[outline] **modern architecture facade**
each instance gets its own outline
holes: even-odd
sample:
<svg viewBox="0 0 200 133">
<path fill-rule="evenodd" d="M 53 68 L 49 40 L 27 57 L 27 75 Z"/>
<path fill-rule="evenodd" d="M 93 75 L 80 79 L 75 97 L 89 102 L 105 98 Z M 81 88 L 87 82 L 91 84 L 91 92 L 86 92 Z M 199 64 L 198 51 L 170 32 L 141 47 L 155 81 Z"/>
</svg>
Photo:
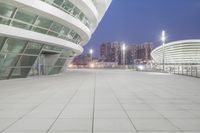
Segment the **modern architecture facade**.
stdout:
<svg viewBox="0 0 200 133">
<path fill-rule="evenodd" d="M 163 64 L 163 55 L 164 55 L 164 62 L 166 65 L 175 64 L 200 64 L 200 40 L 185 40 L 181 41 L 178 41 L 170 43 L 164 45 L 164 49 L 162 45 L 153 50 L 151 54 L 155 62 L 155 63 L 159 64 Z M 164 50 L 164 54 L 163 54 L 163 50 Z"/>
<path fill-rule="evenodd" d="M 153 50 L 151 54 L 155 62 L 157 68 L 162 69 L 164 64 L 164 67 L 165 71 L 172 71 L 175 73 L 188 74 L 186 75 L 190 74 L 191 76 L 195 74 L 196 75 L 199 73 L 200 69 L 200 40 L 182 40 L 180 41 L 172 42 L 164 45 L 164 47 L 162 46 L 160 46 Z"/>
<path fill-rule="evenodd" d="M 109 6 L 112 0 L 0 0 L 0 79 L 23 78 L 35 75 L 45 75 L 56 74 L 62 71 L 65 66 L 71 62 L 73 58 L 83 52 L 83 47 L 89 40 L 92 34 L 95 30 Z"/>
</svg>

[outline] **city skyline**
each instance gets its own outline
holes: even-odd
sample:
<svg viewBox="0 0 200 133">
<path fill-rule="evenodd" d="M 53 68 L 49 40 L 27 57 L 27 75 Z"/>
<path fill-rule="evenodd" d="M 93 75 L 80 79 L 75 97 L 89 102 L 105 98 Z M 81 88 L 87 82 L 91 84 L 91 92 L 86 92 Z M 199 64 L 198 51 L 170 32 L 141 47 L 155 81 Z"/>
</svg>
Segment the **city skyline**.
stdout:
<svg viewBox="0 0 200 133">
<path fill-rule="evenodd" d="M 168 38 L 167 37 L 167 42 L 170 42 L 179 40 L 192 39 L 196 39 L 200 37 L 199 25 L 200 21 L 200 15 L 197 13 L 200 12 L 200 0 L 192 0 L 188 1 L 176 0 L 177 1 L 171 0 L 166 1 L 164 0 L 150 0 L 152 1 L 144 0 L 137 1 L 133 0 L 126 0 L 126 2 L 119 0 L 113 0 L 111 5 L 102 22 L 97 29 L 92 38 L 84 48 L 86 54 L 91 47 L 95 50 L 94 55 L 97 56 L 100 54 L 99 48 L 102 43 L 108 42 L 119 41 L 123 41 L 130 44 L 141 44 L 145 42 L 153 42 L 155 47 L 161 44 L 160 39 L 160 35 L 162 30 L 166 30 Z"/>
</svg>

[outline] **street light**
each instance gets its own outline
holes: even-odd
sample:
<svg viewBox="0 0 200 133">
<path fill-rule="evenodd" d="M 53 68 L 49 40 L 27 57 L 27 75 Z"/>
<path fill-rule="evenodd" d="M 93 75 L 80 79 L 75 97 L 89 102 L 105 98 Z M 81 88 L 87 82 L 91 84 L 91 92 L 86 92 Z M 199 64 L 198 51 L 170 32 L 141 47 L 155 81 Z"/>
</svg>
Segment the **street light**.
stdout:
<svg viewBox="0 0 200 133">
<path fill-rule="evenodd" d="M 163 71 L 165 71 L 165 47 L 166 37 L 166 33 L 163 29 L 162 33 L 162 37 L 161 38 L 162 42 L 163 56 Z"/>
<path fill-rule="evenodd" d="M 126 48 L 126 44 L 124 42 L 122 46 L 123 59 L 123 64 L 125 67 L 125 56 Z"/>
<path fill-rule="evenodd" d="M 92 48 L 89 50 L 89 51 L 91 58 L 91 62 L 92 60 L 93 57 L 92 56 L 94 52 Z"/>
</svg>

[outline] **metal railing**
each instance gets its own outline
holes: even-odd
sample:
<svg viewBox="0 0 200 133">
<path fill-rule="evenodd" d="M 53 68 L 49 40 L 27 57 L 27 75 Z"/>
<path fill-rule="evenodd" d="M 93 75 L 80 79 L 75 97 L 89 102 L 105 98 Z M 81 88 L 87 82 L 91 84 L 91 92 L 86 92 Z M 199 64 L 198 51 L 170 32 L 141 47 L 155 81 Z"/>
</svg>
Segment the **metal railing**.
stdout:
<svg viewBox="0 0 200 133">
<path fill-rule="evenodd" d="M 178 66 L 176 65 L 174 66 L 170 66 L 168 72 L 175 74 L 188 76 L 200 78 L 200 65 L 178 65 Z"/>
</svg>

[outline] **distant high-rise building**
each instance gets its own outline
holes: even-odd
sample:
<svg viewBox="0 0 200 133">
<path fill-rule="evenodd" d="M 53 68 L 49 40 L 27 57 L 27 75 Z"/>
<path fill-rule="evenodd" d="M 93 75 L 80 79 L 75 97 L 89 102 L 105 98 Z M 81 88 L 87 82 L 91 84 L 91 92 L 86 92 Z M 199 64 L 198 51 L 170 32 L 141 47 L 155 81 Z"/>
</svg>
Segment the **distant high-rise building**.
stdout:
<svg viewBox="0 0 200 133">
<path fill-rule="evenodd" d="M 138 45 L 137 52 L 137 59 L 142 61 L 143 62 L 147 62 L 152 59 L 151 56 L 151 52 L 153 49 L 153 43 L 149 43 L 147 42 L 141 45 Z"/>
<path fill-rule="evenodd" d="M 134 65 L 136 60 L 137 60 L 137 52 L 138 48 L 137 45 L 130 45 L 127 47 L 126 56 L 127 58 L 126 63 L 130 65 Z"/>
<path fill-rule="evenodd" d="M 112 43 L 108 42 L 109 43 L 105 43 L 101 45 L 101 49 L 100 51 L 101 57 L 104 62 L 118 62 L 120 57 L 119 58 L 120 48 L 120 44 L 117 42 Z"/>
<path fill-rule="evenodd" d="M 153 43 L 148 43 L 148 42 L 141 45 L 130 45 L 126 44 L 125 64 L 130 65 L 131 65 L 148 62 L 150 59 L 151 61 L 151 52 L 153 48 Z M 100 49 L 101 59 L 105 62 L 116 62 L 120 65 L 124 64 L 123 63 L 122 43 L 118 42 L 110 42 L 102 44 Z"/>
</svg>

